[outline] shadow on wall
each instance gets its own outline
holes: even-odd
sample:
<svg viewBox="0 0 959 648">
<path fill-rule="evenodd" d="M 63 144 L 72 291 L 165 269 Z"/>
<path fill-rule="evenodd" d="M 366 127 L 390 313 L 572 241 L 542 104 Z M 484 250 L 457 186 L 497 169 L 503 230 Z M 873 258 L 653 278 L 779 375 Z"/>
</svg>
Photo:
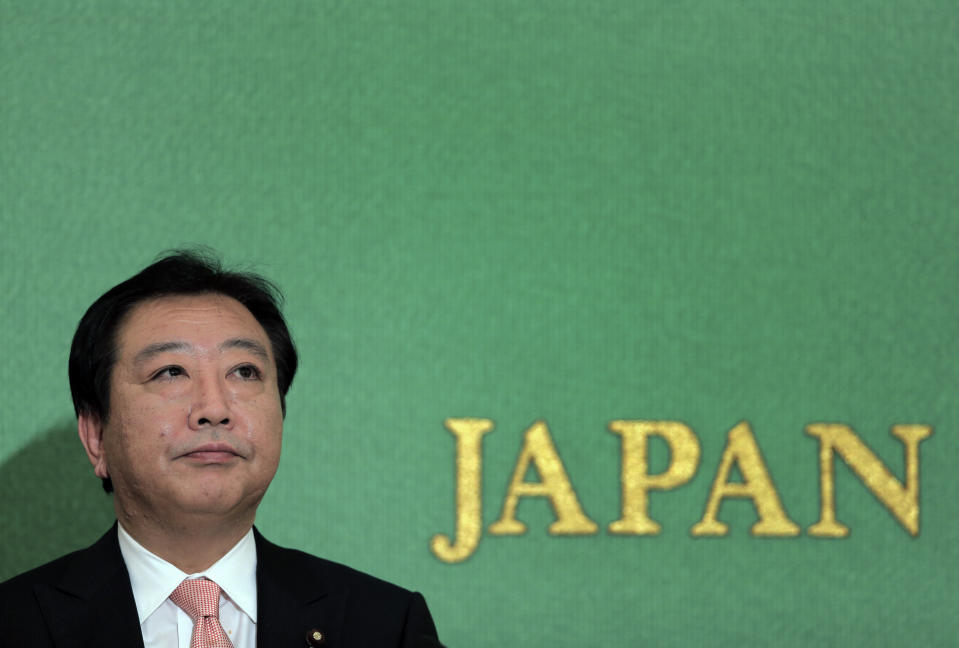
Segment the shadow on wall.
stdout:
<svg viewBox="0 0 959 648">
<path fill-rule="evenodd" d="M 75 421 L 59 424 L 40 435 L 24 448 L 7 459 L 0 468 L 0 581 L 74 550 L 90 545 L 109 528 L 114 519 L 112 497 L 104 493 L 88 461 L 77 436 Z"/>
</svg>

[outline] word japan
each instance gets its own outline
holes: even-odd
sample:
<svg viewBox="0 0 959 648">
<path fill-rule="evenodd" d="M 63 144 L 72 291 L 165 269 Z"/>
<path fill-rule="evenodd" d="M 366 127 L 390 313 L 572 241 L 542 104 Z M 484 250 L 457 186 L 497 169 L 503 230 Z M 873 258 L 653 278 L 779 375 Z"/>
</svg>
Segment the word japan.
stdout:
<svg viewBox="0 0 959 648">
<path fill-rule="evenodd" d="M 904 444 L 905 484 L 899 481 L 848 425 L 837 423 L 816 423 L 805 426 L 805 433 L 819 440 L 820 519 L 806 530 L 809 536 L 836 538 L 848 537 L 849 529 L 836 518 L 834 458 L 837 453 L 911 536 L 919 534 L 919 443 L 933 434 L 931 426 L 916 424 L 893 425 L 890 433 Z M 689 427 L 678 421 L 619 420 L 609 422 L 609 431 L 621 437 L 621 516 L 607 527 L 610 534 L 649 536 L 659 534 L 662 526 L 648 516 L 649 491 L 673 489 L 691 480 L 699 466 L 701 451 L 699 440 Z M 729 526 L 717 518 L 723 498 L 751 498 L 759 518 L 749 531 L 755 537 L 791 537 L 800 534 L 800 526 L 787 516 L 748 422 L 742 421 L 731 429 L 700 520 L 690 528 L 693 537 L 725 536 Z M 544 421 L 537 421 L 527 430 L 504 501 L 500 517 L 487 528 L 490 535 L 521 535 L 527 526 L 515 517 L 520 497 L 547 497 L 557 518 L 548 528 L 551 535 L 585 535 L 598 533 L 598 525 L 584 513 Z M 482 438 L 494 428 L 492 419 L 450 418 L 444 424 L 456 439 L 456 507 L 455 540 L 442 533 L 431 538 L 430 549 L 439 560 L 450 563 L 463 562 L 475 552 L 482 535 Z M 662 473 L 649 474 L 648 445 L 651 437 L 661 437 L 669 448 L 670 461 Z M 530 482 L 524 479 L 531 466 L 535 466 L 541 481 Z M 728 481 L 732 466 L 737 466 L 743 481 Z"/>
</svg>

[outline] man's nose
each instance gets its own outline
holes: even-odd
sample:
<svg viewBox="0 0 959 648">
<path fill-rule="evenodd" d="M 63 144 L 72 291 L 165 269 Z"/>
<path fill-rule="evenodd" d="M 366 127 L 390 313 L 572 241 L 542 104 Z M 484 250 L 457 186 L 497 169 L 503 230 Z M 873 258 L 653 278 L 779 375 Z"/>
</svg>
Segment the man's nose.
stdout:
<svg viewBox="0 0 959 648">
<path fill-rule="evenodd" d="M 195 430 L 210 426 L 230 426 L 230 404 L 228 391 L 224 380 L 220 380 L 215 376 L 202 376 L 196 379 L 194 394 L 194 398 L 189 417 L 190 427 Z"/>
</svg>

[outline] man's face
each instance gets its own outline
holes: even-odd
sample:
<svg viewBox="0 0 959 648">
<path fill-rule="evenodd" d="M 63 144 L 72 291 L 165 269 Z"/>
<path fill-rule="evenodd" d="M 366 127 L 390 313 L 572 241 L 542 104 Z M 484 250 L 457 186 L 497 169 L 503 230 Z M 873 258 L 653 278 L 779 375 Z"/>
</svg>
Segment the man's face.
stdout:
<svg viewBox="0 0 959 648">
<path fill-rule="evenodd" d="M 282 417 L 274 358 L 268 336 L 250 312 L 236 300 L 222 295 L 167 296 L 141 303 L 130 312 L 118 331 L 116 357 L 112 373 L 109 420 L 104 424 L 81 417 L 81 438 L 86 424 L 99 435 L 99 452 L 91 452 L 90 441 L 84 440 L 98 476 L 113 479 L 118 517 L 127 524 L 174 524 L 196 516 L 215 516 L 234 520 L 252 517 L 277 468 L 281 449 Z"/>
</svg>

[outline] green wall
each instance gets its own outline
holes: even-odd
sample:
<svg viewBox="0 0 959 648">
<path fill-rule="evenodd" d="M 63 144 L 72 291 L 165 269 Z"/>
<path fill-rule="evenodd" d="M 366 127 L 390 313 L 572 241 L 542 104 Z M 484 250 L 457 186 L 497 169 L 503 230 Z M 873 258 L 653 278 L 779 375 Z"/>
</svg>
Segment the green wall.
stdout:
<svg viewBox="0 0 959 648">
<path fill-rule="evenodd" d="M 156 2 L 0 0 L 0 250 L 3 273 L 0 338 L 7 384 L 0 394 L 0 579 L 92 541 L 112 522 L 111 508 L 76 441 L 65 369 L 70 336 L 87 304 L 168 247 L 203 242 L 282 285 L 303 364 L 289 396 L 281 470 L 259 512 L 258 525 L 269 538 L 365 569 L 426 594 L 444 641 L 452 646 L 947 645 L 957 634 L 956 424 L 959 159 L 959 12 L 954 3 L 840 0 L 833 2 Z M 454 532 L 454 439 L 442 425 L 447 417 L 484 417 L 497 423 L 484 442 L 483 511 L 486 526 L 498 518 L 526 428 L 545 419 L 583 509 L 601 530 L 585 537 L 550 537 L 551 506 L 537 497 L 521 500 L 522 537 L 484 536 L 475 554 L 460 565 L 441 562 L 429 550 L 433 534 Z M 913 538 L 840 460 L 836 469 L 837 515 L 852 531 L 846 540 L 814 539 L 805 530 L 820 517 L 818 445 L 803 427 L 822 420 L 848 423 L 900 480 L 904 479 L 903 445 L 889 434 L 891 424 L 923 423 L 936 430 L 921 446 L 921 532 Z M 615 536 L 605 530 L 620 508 L 620 440 L 605 428 L 614 419 L 678 420 L 691 427 L 702 446 L 702 465 L 689 484 L 651 496 L 650 513 L 664 528 L 658 536 Z M 804 532 L 793 538 L 752 538 L 756 512 L 749 500 L 723 502 L 727 538 L 693 538 L 730 429 L 741 420 L 749 421 L 785 509 Z M 665 444 L 653 443 L 651 471 L 668 466 Z"/>
</svg>

